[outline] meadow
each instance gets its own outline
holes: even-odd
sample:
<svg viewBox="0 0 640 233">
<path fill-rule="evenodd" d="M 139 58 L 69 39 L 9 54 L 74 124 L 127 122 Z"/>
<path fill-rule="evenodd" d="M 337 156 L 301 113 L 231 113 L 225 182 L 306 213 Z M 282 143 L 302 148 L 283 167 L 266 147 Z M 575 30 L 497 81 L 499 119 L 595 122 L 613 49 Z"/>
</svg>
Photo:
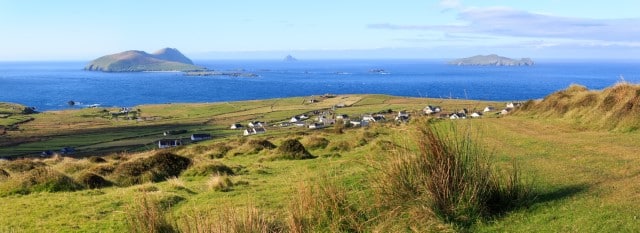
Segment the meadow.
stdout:
<svg viewBox="0 0 640 233">
<path fill-rule="evenodd" d="M 150 120 L 138 121 L 104 117 L 101 109 L 49 112 L 27 115 L 34 120 L 19 124 L 19 129 L 0 136 L 3 144 L 0 153 L 4 156 L 30 156 L 48 148 L 74 146 L 78 150 L 76 155 L 0 162 L 0 231 L 19 232 L 53 231 L 60 232 L 153 232 L 148 225 L 164 231 L 199 232 L 409 232 L 441 231 L 448 232 L 640 232 L 638 221 L 640 160 L 637 144 L 640 135 L 627 124 L 616 127 L 593 125 L 579 118 L 563 115 L 587 112 L 586 108 L 560 107 L 562 112 L 552 112 L 554 95 L 538 103 L 527 102 L 520 110 L 506 116 L 487 114 L 480 119 L 440 120 L 420 114 L 425 105 L 440 105 L 447 112 L 464 108 L 480 110 L 489 104 L 500 108 L 506 103 L 397 97 L 380 95 L 344 95 L 309 103 L 309 97 L 203 104 L 182 104 L 138 106 L 141 116 Z M 418 176 L 399 165 L 424 153 L 424 130 L 428 125 L 441 130 L 446 139 L 447 131 L 464 138 L 452 151 L 461 154 L 482 155 L 478 163 L 500 178 L 512 178 L 515 185 L 523 185 L 524 203 L 503 208 L 487 207 L 501 211 L 480 211 L 480 217 L 473 217 L 470 210 L 448 214 L 432 210 L 433 194 L 420 189 L 403 191 L 403 182 L 420 186 Z M 347 107 L 334 109 L 336 114 L 348 114 L 352 117 L 365 113 L 387 112 L 408 111 L 411 115 L 410 123 L 377 122 L 363 128 L 331 127 L 322 130 L 269 126 L 266 134 L 245 137 L 237 130 L 227 129 L 232 123 L 259 120 L 275 125 L 296 115 L 328 109 L 343 102 Z M 186 128 L 185 136 L 197 132 L 210 132 L 215 139 L 164 150 L 153 149 L 153 142 L 163 137 L 161 132 Z M 38 173 L 57 178 L 53 183 L 38 183 Z M 594 106 L 609 95 L 611 90 L 606 90 L 593 101 Z"/>
</svg>

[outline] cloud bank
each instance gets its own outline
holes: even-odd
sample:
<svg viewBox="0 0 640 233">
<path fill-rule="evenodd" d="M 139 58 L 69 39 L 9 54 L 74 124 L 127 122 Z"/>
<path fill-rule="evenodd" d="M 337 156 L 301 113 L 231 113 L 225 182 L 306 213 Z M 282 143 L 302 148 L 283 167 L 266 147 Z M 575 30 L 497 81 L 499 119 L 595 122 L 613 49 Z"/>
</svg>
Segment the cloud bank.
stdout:
<svg viewBox="0 0 640 233">
<path fill-rule="evenodd" d="M 635 44 L 640 43 L 640 18 L 618 19 L 595 19 L 566 17 L 535 13 L 504 7 L 492 7 L 488 8 L 469 8 L 458 12 L 458 19 L 464 24 L 448 25 L 402 25 L 386 23 L 368 25 L 369 28 L 376 29 L 399 30 L 417 30 L 438 31 L 448 33 L 460 33 L 479 34 L 495 36 L 523 37 L 528 38 L 547 38 L 600 41 L 605 42 L 614 42 L 626 44 Z M 443 5 L 452 6 L 460 2 L 454 1 L 442 1 Z"/>
</svg>

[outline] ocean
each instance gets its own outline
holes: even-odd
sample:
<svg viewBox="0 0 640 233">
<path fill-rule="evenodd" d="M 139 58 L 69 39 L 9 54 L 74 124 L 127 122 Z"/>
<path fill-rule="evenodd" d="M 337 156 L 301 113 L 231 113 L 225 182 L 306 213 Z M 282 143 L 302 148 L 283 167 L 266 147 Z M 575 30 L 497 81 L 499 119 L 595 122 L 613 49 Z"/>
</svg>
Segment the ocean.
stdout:
<svg viewBox="0 0 640 233">
<path fill-rule="evenodd" d="M 445 60 L 323 60 L 290 62 L 233 60 L 235 61 L 194 61 L 198 65 L 221 71 L 239 71 L 257 74 L 259 77 L 241 77 L 217 76 L 193 77 L 174 72 L 108 73 L 83 71 L 86 62 L 0 62 L 0 102 L 12 102 L 35 107 L 39 111 L 57 110 L 98 105 L 105 107 L 130 107 L 143 104 L 236 101 L 259 99 L 329 94 L 383 94 L 414 97 L 451 98 L 502 101 L 537 99 L 573 84 L 580 84 L 592 89 L 602 89 L 622 80 L 633 83 L 640 83 L 640 62 L 592 61 L 539 61 L 536 65 L 529 67 L 463 67 L 447 65 Z M 76 107 L 67 104 L 70 100 L 77 102 Z"/>
</svg>

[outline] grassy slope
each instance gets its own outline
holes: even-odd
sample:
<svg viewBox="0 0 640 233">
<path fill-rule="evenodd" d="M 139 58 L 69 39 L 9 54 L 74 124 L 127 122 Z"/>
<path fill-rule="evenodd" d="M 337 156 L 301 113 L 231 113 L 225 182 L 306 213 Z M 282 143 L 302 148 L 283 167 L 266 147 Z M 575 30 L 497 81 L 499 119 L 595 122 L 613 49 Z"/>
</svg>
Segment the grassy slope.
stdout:
<svg viewBox="0 0 640 233">
<path fill-rule="evenodd" d="M 460 127 L 470 127 L 479 134 L 480 141 L 495 150 L 499 163 L 506 164 L 515 157 L 529 176 L 534 176 L 539 196 L 534 205 L 527 209 L 517 210 L 488 223 L 479 224 L 472 230 L 482 232 L 567 232 L 638 232 L 640 228 L 636 221 L 639 209 L 640 171 L 637 143 L 640 139 L 640 134 L 578 128 L 563 121 L 544 118 L 532 118 L 526 115 L 488 119 L 459 121 Z M 388 140 L 403 143 L 411 129 L 401 126 L 371 129 L 383 134 L 366 146 L 343 152 L 341 158 L 322 158 L 300 161 L 260 161 L 262 154 L 230 157 L 222 160 L 226 165 L 245 165 L 247 172 L 232 179 L 249 181 L 249 186 L 236 186 L 232 192 L 213 192 L 206 189 L 207 178 L 191 177 L 182 178 L 188 191 L 177 189 L 166 182 L 154 184 L 161 190 L 148 195 L 163 197 L 179 196 L 185 199 L 171 207 L 171 212 L 177 216 L 199 209 L 219 210 L 229 206 L 243 206 L 249 203 L 281 216 L 299 182 L 312 182 L 328 175 L 357 189 L 368 186 L 370 168 L 367 158 L 384 155 L 387 151 L 381 150 L 375 141 Z M 139 186 L 124 188 L 108 188 L 97 191 L 82 191 L 67 193 L 48 193 L 3 197 L 0 203 L 0 231 L 11 230 L 38 231 L 54 229 L 58 231 L 103 231 L 120 232 L 125 230 L 123 221 L 125 208 L 136 196 L 142 195 Z M 240 116 L 270 120 L 285 118 L 287 114 L 308 111 L 300 99 L 249 102 L 193 105 L 148 106 L 143 108 L 143 114 L 174 116 L 165 120 L 175 123 L 190 119 L 198 122 L 208 119 L 228 125 Z M 457 102 L 433 103 L 437 100 L 398 99 L 386 96 L 370 96 L 357 101 L 351 108 L 339 109 L 339 113 L 355 114 L 365 112 L 375 112 L 390 108 L 397 109 L 420 110 L 424 104 L 439 104 L 450 108 L 478 104 Z M 342 135 L 325 134 L 332 141 L 352 141 L 362 135 L 362 130 L 351 130 Z M 256 105 L 281 107 L 283 112 L 253 109 Z M 276 145 L 283 139 L 280 135 L 268 136 Z M 315 155 L 331 153 L 328 149 L 311 151 Z M 177 153 L 190 154 L 193 147 L 189 147 Z"/>
</svg>

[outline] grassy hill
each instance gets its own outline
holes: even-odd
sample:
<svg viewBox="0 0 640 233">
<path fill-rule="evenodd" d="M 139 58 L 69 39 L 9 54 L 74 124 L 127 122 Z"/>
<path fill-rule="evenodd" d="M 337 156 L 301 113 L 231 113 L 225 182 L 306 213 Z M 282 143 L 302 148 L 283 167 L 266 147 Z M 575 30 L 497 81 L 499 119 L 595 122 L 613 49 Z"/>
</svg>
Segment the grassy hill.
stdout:
<svg viewBox="0 0 640 233">
<path fill-rule="evenodd" d="M 530 101 L 516 114 L 524 116 L 541 117 L 551 119 L 558 119 L 573 125 L 586 128 L 597 129 L 604 129 L 628 132 L 637 130 L 640 125 L 640 86 L 627 83 L 619 83 L 603 90 L 588 90 L 585 86 L 573 85 L 566 89 L 554 93 L 546 97 L 540 101 Z"/>
<path fill-rule="evenodd" d="M 18 140 L 32 137 L 40 140 L 1 148 L 6 153 L 12 149 L 41 148 L 63 142 L 87 145 L 78 147 L 79 157 L 59 156 L 49 158 L 0 162 L 0 231 L 117 232 L 141 230 L 153 224 L 192 233 L 196 227 L 206 227 L 214 232 L 248 232 L 262 229 L 296 232 L 429 232 L 435 231 L 508 232 L 640 232 L 636 219 L 640 205 L 637 192 L 640 187 L 640 170 L 637 146 L 640 134 L 570 123 L 563 113 L 545 111 L 533 116 L 533 109 L 544 105 L 530 103 L 507 117 L 487 113 L 482 119 L 436 120 L 418 114 L 425 105 L 441 105 L 446 111 L 502 104 L 476 101 L 406 98 L 378 95 L 344 95 L 312 103 L 306 98 L 295 98 L 204 104 L 183 104 L 139 106 L 141 116 L 150 120 L 140 122 L 118 118 L 102 117 L 100 108 L 33 114 L 35 120 L 20 125 L 22 133 L 11 131 L 3 139 Z M 417 159 L 435 145 L 443 145 L 455 154 L 479 155 L 470 159 L 499 172 L 492 176 L 502 189 L 521 190 L 532 195 L 519 205 L 497 202 L 477 212 L 463 206 L 453 206 L 460 211 L 447 214 L 433 209 L 433 198 L 419 182 L 427 182 L 411 164 L 422 164 Z M 340 102 L 349 107 L 335 109 L 336 113 L 354 116 L 365 113 L 406 110 L 413 114 L 409 124 L 376 122 L 368 127 L 318 130 L 270 127 L 267 134 L 247 137 L 239 136 L 240 132 L 226 129 L 232 123 L 259 120 L 274 124 L 288 120 L 291 116 L 330 108 Z M 184 128 L 190 132 L 207 132 L 215 135 L 214 139 L 171 149 L 134 152 L 110 151 L 106 148 L 123 148 L 138 141 L 154 141 L 163 131 Z M 441 141 L 430 141 L 423 131 L 428 124 L 439 130 Z M 298 152 L 312 155 L 302 160 L 290 160 L 288 154 Z M 505 201 L 528 196 L 512 192 Z M 305 151 L 292 144 L 292 140 L 300 142 Z M 451 142 L 469 146 L 447 147 Z"/>
</svg>

